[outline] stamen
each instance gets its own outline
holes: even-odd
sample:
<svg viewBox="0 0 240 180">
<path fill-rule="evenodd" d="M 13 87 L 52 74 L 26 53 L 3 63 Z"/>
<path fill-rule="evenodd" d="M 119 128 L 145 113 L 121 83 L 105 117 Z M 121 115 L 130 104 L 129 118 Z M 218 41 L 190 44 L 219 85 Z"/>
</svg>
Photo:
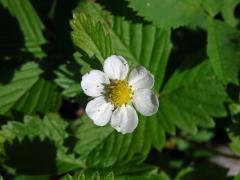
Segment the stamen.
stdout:
<svg viewBox="0 0 240 180">
<path fill-rule="evenodd" d="M 116 81 L 112 81 L 111 83 L 108 87 L 108 96 L 109 100 L 114 106 L 119 107 L 122 105 L 127 104 L 131 101 L 133 93 L 132 91 L 132 87 L 129 85 L 127 81 L 119 80 L 114 80 Z"/>
</svg>

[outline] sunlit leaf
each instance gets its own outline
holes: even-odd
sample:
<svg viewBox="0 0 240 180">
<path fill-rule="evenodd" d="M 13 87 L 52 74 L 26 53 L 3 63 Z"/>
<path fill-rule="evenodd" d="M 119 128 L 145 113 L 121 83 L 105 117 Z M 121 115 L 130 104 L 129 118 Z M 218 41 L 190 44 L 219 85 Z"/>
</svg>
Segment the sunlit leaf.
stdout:
<svg viewBox="0 0 240 180">
<path fill-rule="evenodd" d="M 0 84 L 0 114 L 2 114 L 6 113 L 9 109 L 13 107 L 16 102 L 22 97 L 23 97 L 26 92 L 31 89 L 38 79 L 40 74 L 42 71 L 37 64 L 33 62 L 29 62 L 29 63 L 24 64 L 19 71 L 16 71 L 10 83 L 6 84 Z"/>
<path fill-rule="evenodd" d="M 79 48 L 86 52 L 90 58 L 94 56 L 95 56 L 101 61 L 105 60 L 104 59 L 112 54 L 112 47 L 111 40 L 109 36 L 109 35 L 102 24 L 89 16 L 83 13 L 75 13 L 71 22 L 71 26 L 73 30 L 72 33 L 72 38 L 75 45 Z"/>
</svg>

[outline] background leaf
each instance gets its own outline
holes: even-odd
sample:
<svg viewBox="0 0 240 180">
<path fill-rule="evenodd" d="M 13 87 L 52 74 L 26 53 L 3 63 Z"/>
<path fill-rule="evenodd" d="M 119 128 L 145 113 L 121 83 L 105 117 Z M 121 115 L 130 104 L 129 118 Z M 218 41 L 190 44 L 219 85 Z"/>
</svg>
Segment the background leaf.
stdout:
<svg viewBox="0 0 240 180">
<path fill-rule="evenodd" d="M 240 32 L 237 30 L 222 22 L 218 21 L 210 21 L 208 28 L 208 54 L 210 58 L 210 61 L 215 72 L 219 79 L 220 79 L 225 83 L 232 83 L 239 84 L 239 80 L 240 60 L 239 62 L 240 54 L 240 42 L 239 40 L 240 36 Z"/>
<path fill-rule="evenodd" d="M 137 11 L 138 14 L 142 16 L 147 20 L 153 22 L 153 23 L 158 25 L 161 27 L 172 27 L 176 28 L 180 26 L 185 25 L 189 23 L 198 15 L 201 10 L 200 1 L 198 0 L 194 1 L 188 0 L 179 1 L 177 0 L 156 0 L 148 1 L 150 0 L 145 0 L 140 3 L 136 0 L 128 0 L 129 2 L 129 7 L 133 8 L 133 10 Z"/>
<path fill-rule="evenodd" d="M 203 127 L 214 127 L 214 122 L 211 116 L 217 117 L 226 115 L 226 112 L 224 106 L 224 102 L 227 96 L 221 83 L 218 81 L 211 68 L 208 61 L 201 64 L 190 70 L 186 70 L 182 72 L 176 72 L 172 77 L 167 83 L 163 90 L 162 95 L 160 98 L 160 107 L 158 115 L 159 120 L 163 127 L 167 132 L 173 133 L 175 132 L 175 128 L 174 124 L 180 128 L 186 131 L 194 133 L 197 129 L 196 125 Z"/>
</svg>

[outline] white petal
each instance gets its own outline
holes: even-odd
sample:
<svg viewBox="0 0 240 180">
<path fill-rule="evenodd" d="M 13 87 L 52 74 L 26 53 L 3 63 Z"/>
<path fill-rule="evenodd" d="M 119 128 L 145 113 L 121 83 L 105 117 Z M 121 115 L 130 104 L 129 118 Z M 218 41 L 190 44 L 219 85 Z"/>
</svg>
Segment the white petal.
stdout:
<svg viewBox="0 0 240 180">
<path fill-rule="evenodd" d="M 143 115 L 148 116 L 150 116 L 157 112 L 159 106 L 159 102 L 157 96 L 149 89 L 141 89 L 134 91 L 133 99 L 133 103 L 138 112 L 139 112 Z"/>
<path fill-rule="evenodd" d="M 151 89 L 153 87 L 154 81 L 154 76 L 145 68 L 141 66 L 134 68 L 130 73 L 128 80 L 129 84 L 132 85 L 133 90 L 142 89 Z"/>
<path fill-rule="evenodd" d="M 118 108 L 113 112 L 111 120 L 111 126 L 117 130 L 117 131 L 122 133 L 124 134 L 128 133 L 132 133 L 137 126 L 138 124 L 138 118 L 137 114 L 135 110 L 132 106 L 128 105 L 124 106 L 122 106 Z"/>
<path fill-rule="evenodd" d="M 86 112 L 88 116 L 92 119 L 95 124 L 99 126 L 103 126 L 107 124 L 109 121 L 111 117 L 114 106 L 110 103 L 106 101 L 105 97 L 101 96 L 92 100 L 87 104 L 86 108 Z"/>
<path fill-rule="evenodd" d="M 127 61 L 121 56 L 113 55 L 112 55 L 105 60 L 104 65 L 104 71 L 108 76 L 110 79 L 115 80 L 124 80 L 127 76 L 129 68 Z"/>
<path fill-rule="evenodd" d="M 110 82 L 107 76 L 104 72 L 97 70 L 93 70 L 86 74 L 82 77 L 81 86 L 83 90 L 86 95 L 96 97 L 101 95 L 105 90 L 105 85 L 110 83 Z"/>
</svg>

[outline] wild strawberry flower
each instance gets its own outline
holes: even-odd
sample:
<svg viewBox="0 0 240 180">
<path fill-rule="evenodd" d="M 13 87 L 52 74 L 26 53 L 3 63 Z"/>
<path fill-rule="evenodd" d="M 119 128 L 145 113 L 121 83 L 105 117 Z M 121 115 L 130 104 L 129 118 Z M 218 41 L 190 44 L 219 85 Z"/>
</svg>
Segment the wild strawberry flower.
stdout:
<svg viewBox="0 0 240 180">
<path fill-rule="evenodd" d="M 128 76 L 129 70 L 129 66 L 126 60 L 122 56 L 112 55 L 105 60 L 103 67 L 104 72 L 97 70 L 92 70 L 86 74 L 82 77 L 81 86 L 85 94 L 94 98 L 87 105 L 85 110 L 87 114 L 93 121 L 96 125 L 100 126 L 104 126 L 110 122 L 111 126 L 119 132 L 124 133 L 130 133 L 134 131 L 138 124 L 138 116 L 136 110 L 141 114 L 146 116 L 150 116 L 157 112 L 159 104 L 158 99 L 155 94 L 151 90 L 154 84 L 154 77 L 146 68 L 139 66 L 133 69 Z M 135 108 L 134 110 L 133 105 Z"/>
</svg>

